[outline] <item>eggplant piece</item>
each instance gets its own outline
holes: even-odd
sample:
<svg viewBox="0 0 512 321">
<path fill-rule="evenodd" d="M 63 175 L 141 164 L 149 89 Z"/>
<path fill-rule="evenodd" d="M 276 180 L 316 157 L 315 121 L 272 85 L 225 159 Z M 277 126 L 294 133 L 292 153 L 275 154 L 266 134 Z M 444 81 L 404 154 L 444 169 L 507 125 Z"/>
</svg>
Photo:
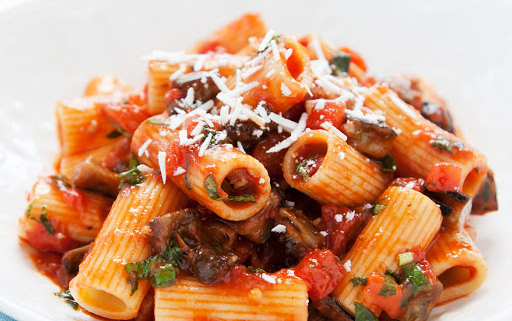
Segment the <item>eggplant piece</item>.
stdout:
<svg viewBox="0 0 512 321">
<path fill-rule="evenodd" d="M 485 213 L 498 210 L 497 195 L 497 190 L 493 173 L 490 169 L 482 186 L 479 191 L 473 199 L 473 203 L 472 214 L 485 214 Z"/>
<path fill-rule="evenodd" d="M 222 280 L 229 271 L 231 267 L 237 263 L 238 258 L 234 253 L 225 252 L 215 248 L 209 244 L 200 244 L 194 248 L 191 248 L 187 255 L 190 260 L 190 266 L 192 267 L 192 271 L 201 283 L 206 284 L 213 284 Z"/>
<path fill-rule="evenodd" d="M 440 297 L 443 287 L 441 282 L 437 281 L 432 287 L 431 289 L 423 291 L 417 294 L 413 297 L 408 300 L 407 306 L 404 312 L 398 319 L 400 321 L 423 321 L 427 320 L 433 308 L 434 308 Z"/>
<path fill-rule="evenodd" d="M 205 102 L 215 97 L 220 91 L 213 80 L 208 72 L 200 71 L 185 74 L 179 77 L 174 81 L 174 85 L 182 90 L 186 93 L 190 88 L 194 88 L 194 100 L 198 100 L 202 102 Z"/>
<path fill-rule="evenodd" d="M 89 244 L 84 246 L 70 250 L 65 252 L 61 260 L 61 264 L 58 273 L 61 285 L 64 289 L 69 287 L 69 283 L 77 274 L 79 270 L 79 266 L 88 252 L 92 244 Z"/>
<path fill-rule="evenodd" d="M 392 144 L 397 135 L 397 133 L 385 122 L 371 122 L 358 117 L 347 116 L 347 120 L 342 127 L 342 131 L 347 137 L 347 143 L 356 149 L 360 152 L 376 159 L 383 159 L 389 152 L 391 150 Z"/>
<path fill-rule="evenodd" d="M 76 166 L 73 175 L 73 187 L 91 191 L 92 191 L 107 195 L 114 198 L 117 196 L 119 190 L 118 187 L 120 183 L 119 175 L 96 162 L 90 155 L 86 160 Z"/>
<path fill-rule="evenodd" d="M 188 245 L 195 245 L 201 243 L 200 228 L 200 216 L 199 211 L 187 208 L 187 209 L 180 210 L 160 216 L 150 221 L 147 225 L 150 230 L 148 237 L 148 242 L 151 246 L 156 254 L 160 254 L 164 253 L 168 246 L 171 239 L 175 233 L 180 235 L 180 238 Z"/>
<path fill-rule="evenodd" d="M 286 254 L 290 255 L 298 259 L 300 259 L 309 251 L 317 248 L 322 249 L 326 247 L 326 237 L 321 234 L 319 229 L 313 224 L 313 222 L 300 211 L 294 210 L 290 208 L 280 208 L 278 215 L 274 222 L 275 226 L 279 225 L 283 225 L 287 228 L 283 233 L 279 233 L 277 237 L 278 242 L 284 245 Z"/>
<path fill-rule="evenodd" d="M 443 218 L 442 226 L 450 228 L 460 229 L 463 228 L 471 211 L 472 206 L 471 197 L 465 194 L 457 192 L 434 192 L 425 190 L 424 194 L 437 204 L 440 207 Z"/>
<path fill-rule="evenodd" d="M 234 244 L 237 240 L 238 234 L 235 229 L 230 226 L 226 223 L 219 219 L 210 220 L 202 221 L 201 229 L 208 242 L 215 244 L 227 251 L 233 248 Z"/>
<path fill-rule="evenodd" d="M 329 295 L 325 298 L 321 300 L 315 301 L 310 301 L 310 305 L 313 305 L 315 309 L 319 312 L 329 320 L 346 321 L 354 321 L 354 317 L 341 306 L 333 297 Z"/>
<path fill-rule="evenodd" d="M 282 198 L 282 191 L 278 188 L 274 186 L 264 207 L 260 211 L 250 218 L 243 221 L 236 222 L 235 224 L 237 232 L 251 241 L 260 244 L 266 242 L 270 236 L 273 222 L 273 219 L 277 216 Z"/>
</svg>

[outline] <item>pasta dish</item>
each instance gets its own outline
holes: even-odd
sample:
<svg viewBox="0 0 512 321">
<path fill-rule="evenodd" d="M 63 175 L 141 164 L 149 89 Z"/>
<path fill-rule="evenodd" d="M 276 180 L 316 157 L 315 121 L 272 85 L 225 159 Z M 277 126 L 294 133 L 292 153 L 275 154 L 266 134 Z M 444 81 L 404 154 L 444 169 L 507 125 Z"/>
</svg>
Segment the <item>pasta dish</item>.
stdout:
<svg viewBox="0 0 512 321">
<path fill-rule="evenodd" d="M 425 79 L 411 74 L 380 78 L 368 74 L 365 60 L 350 47 L 337 47 L 315 34 L 286 35 L 267 28 L 258 14 L 248 13 L 218 30 L 185 52 L 156 51 L 146 57 L 148 73 L 147 86 L 137 91 L 114 76 L 104 75 L 91 79 L 82 97 L 58 101 L 56 114 L 60 152 L 55 162 L 56 175 L 40 178 L 33 187 L 25 214 L 20 218 L 19 235 L 38 269 L 63 289 L 55 294 L 75 308 L 105 318 L 120 320 L 426 320 L 435 306 L 470 294 L 482 285 L 487 275 L 487 264 L 474 243 L 476 232 L 469 223 L 469 217 L 497 210 L 496 186 L 485 156 L 465 140 L 447 106 Z"/>
</svg>

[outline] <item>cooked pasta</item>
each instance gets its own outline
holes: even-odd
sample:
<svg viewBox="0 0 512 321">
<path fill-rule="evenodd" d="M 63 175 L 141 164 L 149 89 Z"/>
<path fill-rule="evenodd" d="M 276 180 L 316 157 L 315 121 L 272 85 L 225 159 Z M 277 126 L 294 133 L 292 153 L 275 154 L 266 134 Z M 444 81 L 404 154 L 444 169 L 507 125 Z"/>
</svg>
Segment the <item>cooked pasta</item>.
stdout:
<svg viewBox="0 0 512 321">
<path fill-rule="evenodd" d="M 145 89 L 133 90 L 121 80 L 109 75 L 95 76 L 88 84 L 82 97 L 57 102 L 57 125 L 60 148 L 54 175 L 37 181 L 18 233 L 37 254 L 38 267 L 51 250 L 53 278 L 66 292 L 57 294 L 72 305 L 104 318 L 124 320 L 376 320 L 425 321 L 436 305 L 472 293 L 484 282 L 487 272 L 485 261 L 469 235 L 468 216 L 497 210 L 496 185 L 485 156 L 463 139 L 445 103 L 421 77 L 400 75 L 382 80 L 371 75 L 363 58 L 349 47 L 337 47 L 315 34 L 291 36 L 267 28 L 258 14 L 248 13 L 195 44 L 189 51 L 171 52 L 156 51 L 144 58 L 148 64 L 148 77 Z"/>
</svg>

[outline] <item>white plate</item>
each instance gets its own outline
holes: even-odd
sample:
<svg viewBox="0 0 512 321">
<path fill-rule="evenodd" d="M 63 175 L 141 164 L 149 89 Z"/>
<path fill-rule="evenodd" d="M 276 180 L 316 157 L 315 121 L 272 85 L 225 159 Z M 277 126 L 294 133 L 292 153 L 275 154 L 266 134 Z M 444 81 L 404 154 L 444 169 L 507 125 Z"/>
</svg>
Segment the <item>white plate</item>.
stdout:
<svg viewBox="0 0 512 321">
<path fill-rule="evenodd" d="M 80 95 L 88 79 L 96 73 L 112 72 L 136 85 L 141 85 L 145 80 L 145 66 L 139 58 L 155 49 L 176 50 L 186 48 L 215 28 L 248 10 L 261 11 L 269 26 L 278 31 L 287 33 L 316 32 L 338 45 L 348 44 L 362 53 L 373 72 L 382 76 L 400 72 L 412 72 L 426 76 L 448 101 L 468 140 L 487 154 L 498 184 L 500 211 L 472 220 L 479 234 L 476 242 L 489 263 L 489 277 L 480 289 L 468 297 L 434 310 L 434 320 L 512 320 L 512 259 L 510 248 L 512 241 L 511 224 L 512 171 L 509 164 L 512 159 L 510 138 L 512 94 L 510 76 L 512 69 L 512 5 L 506 1 L 349 1 L 261 1 L 244 2 L 220 1 L 83 1 L 2 1 L 0 5 L 0 202 L 2 206 L 0 212 L 0 310 L 20 320 L 85 320 L 90 318 L 72 310 L 62 301 L 52 295 L 58 288 L 36 272 L 26 254 L 20 250 L 16 234 L 18 217 L 24 214 L 26 195 L 37 176 L 49 172 L 57 144 L 54 127 L 54 104 L 61 97 Z"/>
</svg>

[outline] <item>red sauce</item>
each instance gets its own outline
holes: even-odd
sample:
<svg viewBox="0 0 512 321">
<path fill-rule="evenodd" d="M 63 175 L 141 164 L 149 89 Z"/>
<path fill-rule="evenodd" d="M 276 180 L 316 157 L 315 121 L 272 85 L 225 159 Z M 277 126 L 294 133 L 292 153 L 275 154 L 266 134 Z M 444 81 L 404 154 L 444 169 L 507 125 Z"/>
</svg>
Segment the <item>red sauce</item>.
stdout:
<svg viewBox="0 0 512 321">
<path fill-rule="evenodd" d="M 61 263 L 62 255 L 63 254 L 55 252 L 49 251 L 40 251 L 34 248 L 28 244 L 24 240 L 20 239 L 20 245 L 28 252 L 29 256 L 32 261 L 38 272 L 47 277 L 55 284 L 62 287 L 60 280 L 59 272 Z"/>
<path fill-rule="evenodd" d="M 270 177 L 277 178 L 282 177 L 282 166 L 285 155 L 288 149 L 284 149 L 280 151 L 273 153 L 267 153 L 266 151 L 288 137 L 288 134 L 284 133 L 279 134 L 275 134 L 271 135 L 257 144 L 253 150 L 252 156 L 262 163 L 267 170 Z"/>
<path fill-rule="evenodd" d="M 462 169 L 458 165 L 450 163 L 438 163 L 433 165 L 427 177 L 426 182 L 426 188 L 431 191 L 436 192 L 457 192 L 461 191 L 463 181 L 462 178 Z"/>
<path fill-rule="evenodd" d="M 79 244 L 61 231 L 63 230 L 61 226 L 60 222 L 51 217 L 47 217 L 49 221 L 54 228 L 56 234 L 49 234 L 45 227 L 40 223 L 30 219 L 26 219 L 24 227 L 27 242 L 32 246 L 39 250 L 48 250 L 60 252 L 64 252 L 77 246 Z"/>
</svg>

